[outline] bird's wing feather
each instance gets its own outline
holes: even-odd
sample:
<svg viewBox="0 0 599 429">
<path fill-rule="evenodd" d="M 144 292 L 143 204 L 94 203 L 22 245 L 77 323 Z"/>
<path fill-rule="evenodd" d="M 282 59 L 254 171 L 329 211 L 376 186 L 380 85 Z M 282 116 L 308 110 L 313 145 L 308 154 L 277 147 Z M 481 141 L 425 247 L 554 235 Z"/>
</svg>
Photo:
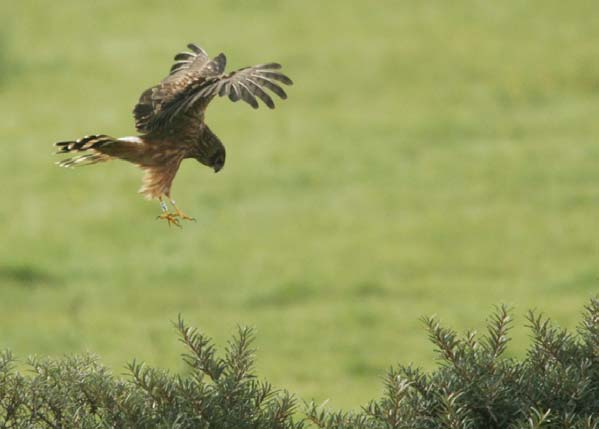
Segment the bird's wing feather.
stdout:
<svg viewBox="0 0 599 429">
<path fill-rule="evenodd" d="M 243 100 L 254 108 L 259 108 L 258 98 L 272 110 L 275 106 L 273 100 L 266 90 L 267 89 L 279 96 L 282 99 L 286 99 L 287 95 L 279 83 L 290 85 L 294 84 L 291 79 L 279 71 L 281 65 L 277 63 L 268 63 L 240 69 L 225 75 L 220 76 L 212 81 L 207 83 L 206 87 L 203 91 L 207 96 L 212 97 L 217 94 L 220 96 L 227 96 L 231 101 L 235 102 Z"/>
<path fill-rule="evenodd" d="M 216 95 L 227 96 L 233 102 L 243 100 L 255 109 L 259 107 L 258 98 L 272 110 L 275 106 L 272 97 L 267 93 L 266 88 L 283 99 L 287 99 L 287 95 L 279 83 L 290 85 L 294 84 L 290 78 L 278 71 L 282 65 L 275 63 L 269 63 L 240 69 L 227 74 L 223 74 L 205 79 L 201 84 L 190 89 L 183 98 L 176 103 L 177 112 L 186 112 L 193 108 L 202 113 L 209 103 Z"/>
<path fill-rule="evenodd" d="M 279 71 L 282 67 L 277 62 L 246 67 L 224 75 L 226 57 L 222 53 L 211 60 L 203 49 L 193 44 L 188 45 L 192 52 L 185 52 L 177 54 L 169 76 L 157 85 L 144 92 L 134 110 L 137 130 L 141 132 L 150 132 L 165 127 L 180 115 L 193 109 L 200 115 L 215 95 L 226 96 L 233 102 L 243 100 L 254 108 L 259 108 L 258 98 L 271 109 L 275 107 L 273 100 L 266 90 L 269 90 L 283 99 L 288 98 L 280 84 L 293 85 L 291 79 Z"/>
<path fill-rule="evenodd" d="M 226 64 L 226 57 L 222 53 L 211 60 L 205 51 L 194 43 L 187 45 L 191 52 L 183 52 L 175 55 L 175 62 L 171 68 L 169 75 L 157 85 L 150 88 L 143 92 L 133 111 L 137 130 L 141 132 L 146 133 L 162 128 L 172 121 L 182 110 L 181 108 L 190 95 L 196 94 L 198 88 L 209 79 L 222 75 Z"/>
</svg>

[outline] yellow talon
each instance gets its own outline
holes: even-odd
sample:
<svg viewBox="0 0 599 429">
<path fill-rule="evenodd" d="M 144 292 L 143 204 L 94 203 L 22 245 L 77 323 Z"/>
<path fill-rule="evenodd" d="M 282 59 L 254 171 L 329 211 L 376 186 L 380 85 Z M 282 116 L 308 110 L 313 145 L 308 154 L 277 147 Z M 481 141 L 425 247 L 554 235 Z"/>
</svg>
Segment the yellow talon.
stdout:
<svg viewBox="0 0 599 429">
<path fill-rule="evenodd" d="M 185 220 L 188 220 L 196 222 L 196 219 L 187 215 L 176 207 L 174 208 L 178 211 L 173 215 Z"/>
<path fill-rule="evenodd" d="M 168 213 L 166 212 L 156 217 L 158 218 L 155 219 L 166 219 L 169 227 L 173 224 L 178 227 L 181 228 L 181 226 L 178 219 L 177 218 L 178 214 L 176 213 Z"/>
<path fill-rule="evenodd" d="M 163 213 L 156 218 L 159 219 L 163 219 L 167 220 L 169 226 L 173 224 L 178 227 L 182 227 L 180 223 L 179 219 L 185 220 L 196 221 L 196 219 L 189 216 L 180 210 L 175 204 L 174 200 L 169 199 L 175 211 L 176 212 L 170 213 L 167 212 L 167 206 L 165 202 L 162 197 L 159 197 L 160 204 L 163 211 Z"/>
</svg>

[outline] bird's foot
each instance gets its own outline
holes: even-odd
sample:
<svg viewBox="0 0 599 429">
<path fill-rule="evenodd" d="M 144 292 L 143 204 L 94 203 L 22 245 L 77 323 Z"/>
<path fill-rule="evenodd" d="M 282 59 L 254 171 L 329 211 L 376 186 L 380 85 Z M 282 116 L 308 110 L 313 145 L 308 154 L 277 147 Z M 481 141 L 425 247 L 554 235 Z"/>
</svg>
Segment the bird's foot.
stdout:
<svg viewBox="0 0 599 429">
<path fill-rule="evenodd" d="M 175 209 L 178 210 L 174 214 L 175 217 L 178 217 L 183 220 L 187 220 L 196 222 L 196 219 L 192 217 L 189 216 L 180 210 L 179 209 Z"/>
<path fill-rule="evenodd" d="M 159 219 L 165 219 L 167 222 L 169 227 L 170 227 L 172 223 L 174 225 L 180 228 L 181 228 L 181 226 L 177 217 L 180 216 L 176 213 L 171 213 L 165 212 L 155 218 L 158 220 Z"/>
</svg>

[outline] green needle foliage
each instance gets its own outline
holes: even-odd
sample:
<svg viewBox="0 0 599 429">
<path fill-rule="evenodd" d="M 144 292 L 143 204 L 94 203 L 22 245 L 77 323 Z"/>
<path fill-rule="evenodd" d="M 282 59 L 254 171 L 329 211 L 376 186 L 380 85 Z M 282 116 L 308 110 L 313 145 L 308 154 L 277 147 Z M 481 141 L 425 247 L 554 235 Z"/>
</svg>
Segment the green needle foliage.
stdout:
<svg viewBox="0 0 599 429">
<path fill-rule="evenodd" d="M 174 375 L 162 370 L 148 367 L 142 363 L 133 362 L 128 365 L 130 376 L 127 380 L 115 378 L 91 356 L 69 358 L 58 360 L 30 360 L 32 374 L 24 376 L 14 370 L 13 358 L 8 351 L 0 356 L 0 428 L 38 427 L 47 428 L 224 428 L 289 429 L 302 427 L 302 423 L 295 423 L 292 416 L 295 410 L 296 402 L 288 393 L 274 390 L 269 383 L 258 381 L 253 373 L 252 331 L 248 328 L 240 328 L 236 337 L 228 344 L 224 357 L 217 357 L 212 342 L 179 319 L 177 327 L 182 341 L 189 351 L 183 358 L 191 370 L 189 376 Z"/>
<path fill-rule="evenodd" d="M 511 322 L 509 311 L 502 305 L 488 321 L 487 331 L 482 337 L 471 331 L 462 336 L 443 326 L 434 318 L 423 319 L 438 354 L 439 367 L 430 374 L 408 365 L 390 369 L 385 380 L 386 391 L 383 397 L 370 403 L 358 412 L 331 411 L 312 403 L 306 405 L 305 416 L 298 413 L 295 398 L 285 391 L 274 390 L 267 382 L 259 381 L 253 373 L 254 364 L 253 335 L 251 329 L 241 327 L 220 358 L 211 340 L 179 320 L 176 326 L 187 351 L 183 358 L 190 371 L 185 375 L 176 375 L 135 362 L 128 365 L 130 376 L 124 379 L 114 377 L 91 356 L 30 360 L 31 373 L 23 375 L 16 369 L 12 355 L 7 350 L 0 355 L 0 428 L 38 427 L 45 428 L 259 428 L 386 429 L 395 428 L 418 429 L 570 428 L 599 429 L 599 299 L 592 299 L 586 308 L 576 336 L 556 327 L 546 318 L 530 311 L 527 318 L 531 333 L 531 345 L 523 360 L 505 356 Z"/>
<path fill-rule="evenodd" d="M 503 429 L 508 428 L 599 428 L 599 300 L 593 299 L 587 307 L 577 336 L 551 325 L 550 321 L 539 314 L 530 311 L 527 317 L 531 331 L 532 344 L 523 360 L 504 357 L 511 321 L 507 307 L 501 306 L 489 320 L 487 333 L 480 338 L 472 331 L 461 337 L 453 330 L 442 327 L 435 318 L 425 318 L 424 322 L 438 354 L 439 368 L 428 375 L 410 366 L 401 366 L 388 372 L 385 382 L 386 394 L 382 399 L 372 402 L 359 413 L 330 412 L 310 403 L 307 416 L 317 427 L 329 429 L 354 428 L 412 428 L 416 429 L 451 428 Z"/>
</svg>

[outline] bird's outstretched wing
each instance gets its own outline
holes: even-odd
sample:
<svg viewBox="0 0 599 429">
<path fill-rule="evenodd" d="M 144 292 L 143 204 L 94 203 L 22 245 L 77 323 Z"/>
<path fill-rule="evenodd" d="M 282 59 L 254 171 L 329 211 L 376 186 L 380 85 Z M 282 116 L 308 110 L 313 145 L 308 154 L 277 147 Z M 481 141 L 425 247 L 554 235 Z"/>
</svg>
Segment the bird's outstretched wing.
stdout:
<svg viewBox="0 0 599 429">
<path fill-rule="evenodd" d="M 222 53 L 210 60 L 207 53 L 197 45 L 189 44 L 188 48 L 193 52 L 184 52 L 177 54 L 169 75 L 157 85 L 145 91 L 133 111 L 138 131 L 146 133 L 166 127 L 182 114 L 193 110 L 199 114 L 203 112 L 208 104 L 216 95 L 227 96 L 234 102 L 242 100 L 258 109 L 258 102 L 256 97 L 263 101 L 269 108 L 274 108 L 274 103 L 266 88 L 284 99 L 288 96 L 278 83 L 292 85 L 292 80 L 277 70 L 282 67 L 276 63 L 270 63 L 243 68 L 227 74 L 223 74 L 226 64 L 226 57 Z"/>
<path fill-rule="evenodd" d="M 175 57 L 175 61 L 168 76 L 157 85 L 150 88 L 143 92 L 133 111 L 137 130 L 145 133 L 157 130 L 165 126 L 175 118 L 180 112 L 179 106 L 186 100 L 193 89 L 201 85 L 209 78 L 221 75 L 225 69 L 226 59 L 223 53 L 211 60 L 203 49 L 196 45 L 189 43 L 188 48 L 192 51 L 179 53 Z"/>
</svg>

